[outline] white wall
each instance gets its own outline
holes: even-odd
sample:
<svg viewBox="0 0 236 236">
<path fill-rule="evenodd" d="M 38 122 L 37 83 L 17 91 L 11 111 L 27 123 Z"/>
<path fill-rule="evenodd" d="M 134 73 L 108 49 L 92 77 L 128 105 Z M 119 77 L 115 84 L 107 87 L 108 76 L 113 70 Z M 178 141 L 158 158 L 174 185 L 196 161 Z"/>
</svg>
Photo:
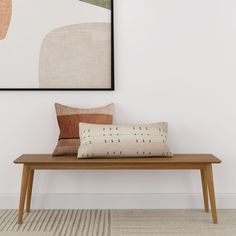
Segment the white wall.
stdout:
<svg viewBox="0 0 236 236">
<path fill-rule="evenodd" d="M 115 123 L 169 121 L 169 143 L 174 153 L 212 153 L 224 160 L 222 164 L 214 167 L 215 182 L 218 204 L 220 208 L 236 207 L 236 174 L 235 169 L 236 161 L 235 154 L 236 112 L 235 108 L 236 100 L 235 85 L 236 69 L 236 3 L 232 0 L 200 0 L 196 1 L 182 0 L 116 0 L 115 5 L 115 35 L 116 91 L 112 92 L 19 92 L 0 92 L 0 145 L 0 207 L 17 208 L 21 174 L 21 167 L 13 164 L 13 160 L 23 153 L 51 153 L 56 143 L 58 132 L 53 104 L 57 102 L 80 107 L 93 107 L 112 102 L 116 104 Z M 119 207 L 156 208 L 180 207 L 193 208 L 202 206 L 200 178 L 198 172 L 192 171 L 57 171 L 41 171 L 35 175 L 33 207 L 75 207 L 114 208 Z"/>
</svg>

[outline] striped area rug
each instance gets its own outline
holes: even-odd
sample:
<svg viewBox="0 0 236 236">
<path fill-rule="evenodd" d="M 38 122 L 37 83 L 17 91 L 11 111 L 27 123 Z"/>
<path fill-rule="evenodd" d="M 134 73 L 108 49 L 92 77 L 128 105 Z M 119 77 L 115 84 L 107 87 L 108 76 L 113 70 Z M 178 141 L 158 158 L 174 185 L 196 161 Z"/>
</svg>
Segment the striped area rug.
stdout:
<svg viewBox="0 0 236 236">
<path fill-rule="evenodd" d="M 215 225 L 211 223 L 211 214 L 203 212 L 202 210 L 33 210 L 28 214 L 24 214 L 24 221 L 22 225 L 17 224 L 17 210 L 0 210 L 0 235 L 3 236 L 86 236 L 236 236 L 236 210 L 218 210 L 219 223 Z"/>
<path fill-rule="evenodd" d="M 206 213 L 201 210 L 117 210 L 115 211 L 111 211 L 111 222 L 112 236 L 236 236 L 236 210 L 218 210 L 218 216 L 219 224 L 212 224 L 211 213 Z"/>
<path fill-rule="evenodd" d="M 17 210 L 2 210 L 0 213 L 0 235 L 39 235 L 72 236 L 78 235 L 81 236 L 110 236 L 110 210 L 33 210 L 28 214 L 24 214 L 23 224 L 19 225 L 17 223 Z"/>
</svg>

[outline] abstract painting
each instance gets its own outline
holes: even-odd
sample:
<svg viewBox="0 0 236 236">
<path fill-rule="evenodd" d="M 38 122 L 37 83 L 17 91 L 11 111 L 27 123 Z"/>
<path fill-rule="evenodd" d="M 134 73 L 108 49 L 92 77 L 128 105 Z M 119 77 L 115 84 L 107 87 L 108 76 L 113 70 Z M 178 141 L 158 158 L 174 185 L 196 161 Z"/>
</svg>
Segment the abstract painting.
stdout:
<svg viewBox="0 0 236 236">
<path fill-rule="evenodd" d="M 1 0 L 0 9 L 0 28 L 0 39 L 0 68 L 1 66 L 0 87 L 1 90 L 114 90 L 114 64 L 113 35 L 113 4 L 112 0 L 43 0 L 37 1 L 27 0 L 15 1 L 13 14 L 11 18 L 11 0 Z"/>
</svg>

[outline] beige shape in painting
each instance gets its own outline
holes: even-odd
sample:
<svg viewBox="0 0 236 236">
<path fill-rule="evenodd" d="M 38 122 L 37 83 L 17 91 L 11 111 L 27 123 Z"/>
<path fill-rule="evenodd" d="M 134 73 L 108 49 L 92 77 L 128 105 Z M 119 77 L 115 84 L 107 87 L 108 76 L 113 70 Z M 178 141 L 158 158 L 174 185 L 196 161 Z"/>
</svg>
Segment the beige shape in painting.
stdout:
<svg viewBox="0 0 236 236">
<path fill-rule="evenodd" d="M 9 26 L 11 20 L 12 10 L 12 0 L 0 0 L 0 40 L 4 39 L 6 37 Z"/>
<path fill-rule="evenodd" d="M 82 23 L 80 24 L 70 25 L 54 30 L 47 35 L 44 40 L 41 47 L 39 63 L 39 84 L 40 88 L 111 88 L 111 23 Z"/>
</svg>

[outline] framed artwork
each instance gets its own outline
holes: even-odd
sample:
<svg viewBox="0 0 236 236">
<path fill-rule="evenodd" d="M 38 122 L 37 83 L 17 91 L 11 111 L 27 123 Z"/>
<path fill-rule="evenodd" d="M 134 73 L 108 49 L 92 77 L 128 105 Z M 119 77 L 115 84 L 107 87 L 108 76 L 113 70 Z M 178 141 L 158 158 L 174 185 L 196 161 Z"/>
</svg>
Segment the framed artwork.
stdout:
<svg viewBox="0 0 236 236">
<path fill-rule="evenodd" d="M 0 90 L 114 90 L 114 42 L 113 19 L 113 0 L 40 0 L 36 1 L 28 0 L 15 1 L 9 0 L 0 0 Z"/>
</svg>

